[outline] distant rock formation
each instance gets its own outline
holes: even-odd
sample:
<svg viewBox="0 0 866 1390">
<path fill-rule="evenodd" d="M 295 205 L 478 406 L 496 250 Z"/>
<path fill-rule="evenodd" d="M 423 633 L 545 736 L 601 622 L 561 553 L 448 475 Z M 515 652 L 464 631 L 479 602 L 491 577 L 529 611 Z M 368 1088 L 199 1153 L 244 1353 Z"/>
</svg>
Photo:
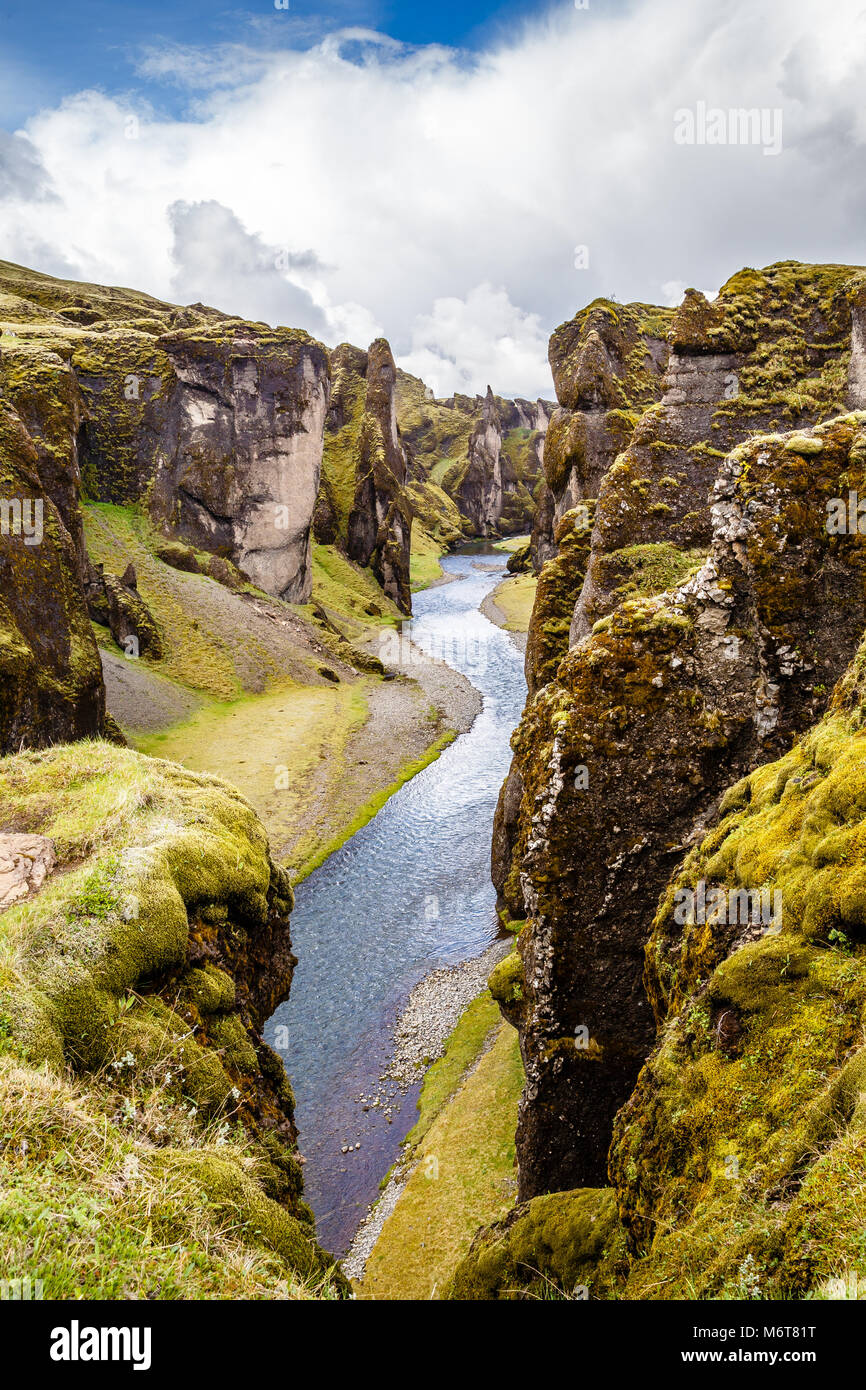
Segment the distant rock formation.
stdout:
<svg viewBox="0 0 866 1390">
<path fill-rule="evenodd" d="M 460 394 L 437 400 L 419 379 L 401 371 L 398 375 L 398 421 L 410 463 L 410 475 L 430 496 L 430 501 L 442 509 L 442 495 L 455 505 L 464 536 L 487 536 L 521 534 L 532 529 L 543 484 L 542 468 L 546 433 L 554 408 L 551 402 L 496 397 L 489 386 L 486 395 L 473 397 Z"/>
</svg>

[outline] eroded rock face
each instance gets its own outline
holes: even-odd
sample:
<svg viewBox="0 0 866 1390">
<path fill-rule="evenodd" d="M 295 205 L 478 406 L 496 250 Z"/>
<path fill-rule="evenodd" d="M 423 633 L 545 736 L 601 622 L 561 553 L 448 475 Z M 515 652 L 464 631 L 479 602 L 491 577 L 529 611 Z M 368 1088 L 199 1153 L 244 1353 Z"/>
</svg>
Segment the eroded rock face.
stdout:
<svg viewBox="0 0 866 1390">
<path fill-rule="evenodd" d="M 527 1075 L 518 1135 L 522 1195 L 603 1182 L 613 1116 L 627 1097 L 654 1037 L 654 1022 L 642 985 L 643 952 L 656 899 L 685 843 L 701 832 L 718 796 L 732 780 L 789 747 L 792 737 L 820 717 L 831 689 L 852 657 L 866 622 L 863 544 L 858 536 L 829 535 L 826 502 L 866 483 L 866 415 L 854 414 L 803 433 L 756 439 L 726 459 L 713 492 L 711 555 L 694 577 L 665 597 L 628 599 L 572 650 L 530 705 L 513 743 L 523 790 L 505 896 L 530 918 L 519 940 L 524 975 L 521 1041 Z"/>
<path fill-rule="evenodd" d="M 545 475 L 550 500 L 540 508 L 533 534 L 533 548 L 538 568 L 556 552 L 555 531 L 565 513 L 587 500 L 596 498 L 602 478 L 626 444 L 642 411 L 658 399 L 670 351 L 667 338 L 672 312 L 649 304 L 621 305 L 599 299 L 555 331 L 551 339 L 549 354 L 559 405 L 552 415 L 545 444 Z"/>
<path fill-rule="evenodd" d="M 405 489 L 407 478 L 406 456 L 399 437 L 396 412 L 396 369 L 389 344 L 383 339 L 377 339 L 366 353 L 364 412 L 357 435 L 354 501 L 348 520 L 347 549 L 349 556 L 362 566 L 370 566 L 386 594 L 405 613 L 411 613 L 411 595 L 409 570 L 412 511 Z"/>
<path fill-rule="evenodd" d="M 8 834 L 0 834 L 0 911 L 38 891 L 54 867 L 56 860 L 54 844 L 49 838 L 35 834 Z"/>
<path fill-rule="evenodd" d="M 152 503 L 153 514 L 193 544 L 227 556 L 263 590 L 291 602 L 307 602 L 312 590 L 311 555 L 312 520 L 320 481 L 323 431 L 329 393 L 328 357 L 323 348 L 305 335 L 278 329 L 273 334 L 246 326 L 229 333 L 219 326 L 208 330 L 184 330 L 159 340 L 177 379 L 171 391 L 162 439 L 158 445 Z"/>
<path fill-rule="evenodd" d="M 644 413 L 600 486 L 591 554 L 570 635 L 573 644 L 620 601 L 620 587 L 631 579 L 636 548 L 673 544 L 682 551 L 705 549 L 712 532 L 708 498 L 722 458 L 749 434 L 808 426 L 859 403 L 856 304 L 862 292 L 862 273 L 846 266 L 817 266 L 783 263 L 761 271 L 743 270 L 726 283 L 712 305 L 697 291 L 689 289 L 670 326 L 671 349 L 656 409 Z M 855 390 L 848 391 L 849 362 Z"/>
<path fill-rule="evenodd" d="M 489 386 L 486 396 L 456 395 L 438 400 L 419 378 L 398 370 L 398 419 L 415 496 L 420 500 L 419 514 L 425 530 L 447 544 L 463 535 L 519 534 L 532 529 L 543 484 L 543 460 L 546 434 L 554 408 L 549 401 L 495 396 Z M 440 535 L 437 513 L 457 522 L 456 535 Z M 446 516 L 455 502 L 460 514 L 455 517 Z"/>
<path fill-rule="evenodd" d="M 79 505 L 81 487 L 94 500 L 119 504 L 144 503 L 163 530 L 233 562 L 267 592 L 290 601 L 306 601 L 311 590 L 310 535 L 321 466 L 322 434 L 329 393 L 329 365 L 326 350 L 303 332 L 241 321 L 199 304 L 183 309 L 128 291 L 71 284 L 0 263 L 0 287 L 17 295 L 9 312 L 20 319 L 12 345 L 0 357 L 2 387 L 28 427 L 37 450 L 39 476 L 58 508 L 77 551 L 82 582 L 87 574 Z"/>
<path fill-rule="evenodd" d="M 75 540 L 66 528 L 61 512 L 43 486 L 40 476 L 40 453 L 14 409 L 0 398 L 0 753 L 103 734 L 105 726 L 105 696 L 100 659 L 89 620 L 81 580 L 81 556 Z"/>
</svg>

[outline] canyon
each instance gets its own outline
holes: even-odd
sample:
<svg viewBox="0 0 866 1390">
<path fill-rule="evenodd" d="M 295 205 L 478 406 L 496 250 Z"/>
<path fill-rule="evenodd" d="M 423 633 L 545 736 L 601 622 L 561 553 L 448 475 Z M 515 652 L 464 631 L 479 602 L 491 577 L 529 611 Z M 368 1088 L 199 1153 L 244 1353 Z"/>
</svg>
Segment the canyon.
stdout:
<svg viewBox="0 0 866 1390">
<path fill-rule="evenodd" d="M 296 1298 L 345 1298 L 351 1285 L 320 1244 L 306 1197 L 290 1071 L 296 973 L 335 919 L 367 842 L 360 832 L 389 797 L 413 810 L 419 840 L 444 836 L 427 892 L 412 858 L 413 922 L 426 900 L 461 903 L 434 882 L 447 857 L 447 776 L 459 776 L 461 744 L 437 774 L 415 776 L 457 736 L 500 782 L 513 684 L 478 681 L 497 708 L 481 715 L 466 661 L 448 661 L 449 588 L 489 600 L 510 584 L 533 601 L 525 628 L 526 707 L 511 738 L 510 769 L 481 812 L 480 790 L 460 788 L 491 845 L 492 890 L 474 880 L 473 947 L 503 946 L 470 1028 L 463 1015 L 437 1066 L 455 1070 L 444 1101 L 419 1077 L 421 1114 L 440 1136 L 472 1104 L 496 1180 L 452 1244 L 437 1254 L 435 1297 L 816 1297 L 858 1252 L 865 993 L 862 744 L 865 550 L 858 529 L 826 524 L 835 499 L 866 492 L 866 270 L 786 262 L 735 273 L 713 300 L 690 288 L 676 308 L 598 299 L 556 329 L 549 344 L 556 403 L 485 394 L 441 399 L 400 368 L 386 340 L 328 348 L 300 331 L 0 264 L 0 494 L 40 508 L 40 543 L 0 526 L 0 1084 L 36 1184 L 39 1117 L 88 1154 L 103 1127 L 112 1153 L 111 1182 L 75 1172 L 103 1222 L 122 1189 L 124 1231 L 113 1274 L 88 1266 L 86 1296 L 257 1296 L 276 1278 Z M 423 1189 L 420 1132 L 371 1257 L 366 1296 L 398 1297 Z M 398 857 L 386 912 L 366 890 L 355 928 L 404 941 Z M 322 922 L 292 946 L 294 890 L 324 862 Z M 778 902 L 761 915 L 681 910 L 698 894 Z M 522 624 L 489 634 L 479 614 L 482 649 L 513 665 Z M 156 1191 L 165 1237 L 143 1256 L 135 1231 Z M 409 640 L 414 592 L 442 583 Z M 423 951 L 392 981 L 395 999 L 417 983 Z M 432 612 L 445 663 L 423 653 Z M 177 1245 L 202 1253 L 197 1273 L 175 1261 Z M 286 1048 L 271 1046 L 272 1018 L 285 1019 Z M 219 1213 L 241 1212 L 241 1233 L 225 1233 Z"/>
</svg>

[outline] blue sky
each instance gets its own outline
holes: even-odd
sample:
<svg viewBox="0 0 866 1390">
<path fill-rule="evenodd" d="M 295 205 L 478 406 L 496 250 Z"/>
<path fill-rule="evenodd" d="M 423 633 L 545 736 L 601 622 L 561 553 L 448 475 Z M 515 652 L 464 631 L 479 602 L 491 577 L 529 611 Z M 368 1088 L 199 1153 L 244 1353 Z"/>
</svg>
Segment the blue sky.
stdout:
<svg viewBox="0 0 866 1390">
<path fill-rule="evenodd" d="M 476 52 L 515 28 L 515 24 L 545 8 L 535 0 L 436 0 L 432 3 L 407 3 L 403 0 L 292 0 L 289 9 L 276 9 L 273 0 L 253 4 L 223 5 L 213 0 L 154 0 L 145 6 L 113 0 L 55 0 L 38 6 L 33 0 L 5 0 L 0 7 L 0 105 L 0 122 L 11 130 L 45 104 L 55 104 L 70 93 L 94 86 L 109 92 L 137 92 L 160 110 L 177 115 L 186 97 L 171 85 L 142 78 L 135 65 L 144 49 L 169 43 L 206 49 L 225 44 L 242 44 L 265 50 L 280 47 L 306 48 L 334 29 L 355 25 L 375 29 L 408 44 L 440 43 Z"/>
</svg>

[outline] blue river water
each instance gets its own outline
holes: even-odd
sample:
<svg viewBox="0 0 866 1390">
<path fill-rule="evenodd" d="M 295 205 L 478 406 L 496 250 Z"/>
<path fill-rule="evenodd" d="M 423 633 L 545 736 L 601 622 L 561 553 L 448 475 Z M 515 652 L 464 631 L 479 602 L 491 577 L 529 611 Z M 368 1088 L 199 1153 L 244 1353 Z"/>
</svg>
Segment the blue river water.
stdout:
<svg viewBox="0 0 866 1390">
<path fill-rule="evenodd" d="M 483 695 L 483 708 L 471 729 L 394 795 L 373 819 L 298 887 L 292 921 L 293 948 L 298 958 L 290 1000 L 277 1011 L 265 1029 L 266 1040 L 281 1051 L 295 1091 L 300 1148 L 306 1159 L 306 1197 L 315 1211 L 320 1242 L 338 1256 L 344 1253 L 415 1118 L 418 1087 L 407 1093 L 389 1125 L 381 1108 L 364 1112 L 358 1098 L 376 1094 L 390 1056 L 393 1026 L 414 985 L 436 968 L 465 961 L 483 952 L 500 933 L 490 875 L 490 844 L 496 800 L 510 761 L 509 739 L 526 700 L 522 656 L 508 636 L 479 612 L 479 605 L 501 579 L 507 556 L 485 544 L 443 558 L 443 569 L 456 579 L 414 595 L 414 614 L 409 631 L 413 643 L 463 672 Z"/>
</svg>

